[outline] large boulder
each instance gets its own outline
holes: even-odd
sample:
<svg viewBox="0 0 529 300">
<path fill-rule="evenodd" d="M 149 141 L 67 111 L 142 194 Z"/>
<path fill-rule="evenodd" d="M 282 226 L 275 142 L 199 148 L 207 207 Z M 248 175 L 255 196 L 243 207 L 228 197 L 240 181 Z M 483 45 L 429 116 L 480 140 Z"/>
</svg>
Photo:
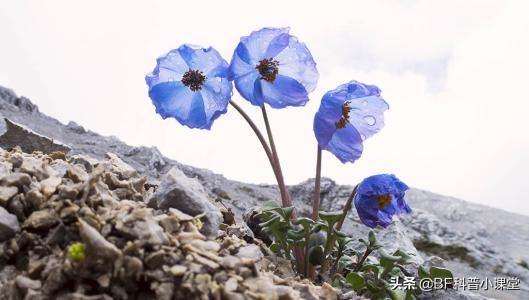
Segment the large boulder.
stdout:
<svg viewBox="0 0 529 300">
<path fill-rule="evenodd" d="M 209 201 L 208 196 L 204 188 L 197 179 L 188 177 L 177 167 L 173 167 L 169 172 L 164 175 L 158 188 L 149 202 L 150 207 L 161 209 L 175 208 L 183 212 L 193 216 L 201 214 L 206 214 L 201 220 L 205 223 L 201 231 L 208 236 L 215 236 L 222 221 L 222 215 L 218 207 Z"/>
</svg>

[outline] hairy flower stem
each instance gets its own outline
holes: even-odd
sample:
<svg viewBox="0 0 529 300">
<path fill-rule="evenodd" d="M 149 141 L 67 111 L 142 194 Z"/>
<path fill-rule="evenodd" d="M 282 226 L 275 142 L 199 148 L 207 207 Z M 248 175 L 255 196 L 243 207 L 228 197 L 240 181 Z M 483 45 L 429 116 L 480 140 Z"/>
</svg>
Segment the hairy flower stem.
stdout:
<svg viewBox="0 0 529 300">
<path fill-rule="evenodd" d="M 321 176 L 321 170 L 322 150 L 321 148 L 318 144 L 317 151 L 317 158 L 316 169 L 315 184 L 313 198 L 312 219 L 316 222 L 317 222 L 319 218 L 320 198 Z"/>
<path fill-rule="evenodd" d="M 356 194 L 358 185 L 356 185 L 350 195 L 345 205 L 344 204 L 343 213 L 341 218 L 338 222 L 336 226 L 336 230 L 340 231 L 342 227 L 346 217 L 349 211 L 352 207 L 352 202 Z"/>
<path fill-rule="evenodd" d="M 280 163 L 271 128 L 268 118 L 266 110 L 264 103 L 261 107 L 263 118 L 266 128 L 274 162 L 276 167 L 278 184 L 282 200 L 282 207 L 288 207 L 292 206 L 290 195 L 285 185 Z M 299 273 L 303 272 L 305 256 L 302 247 L 296 246 L 293 250 L 296 261 L 296 266 Z M 291 216 L 292 219 L 296 217 L 296 213 L 295 208 Z"/>
<path fill-rule="evenodd" d="M 373 250 L 368 247 L 367 247 L 365 252 L 364 253 L 364 254 L 360 260 L 356 265 L 353 271 L 356 272 L 358 272 L 361 268 L 363 264 L 367 258 L 371 253 Z"/>
<path fill-rule="evenodd" d="M 247 122 L 252 129 L 259 140 L 267 156 L 279 186 L 279 179 L 277 170 L 273 156 L 269 146 L 264 137 L 258 128 L 248 115 L 247 115 L 241 107 L 231 100 L 230 103 L 239 113 Z"/>
<path fill-rule="evenodd" d="M 282 207 L 287 207 L 292 206 L 290 196 L 286 188 L 277 151 L 274 141 L 269 121 L 267 115 L 265 105 L 264 107 L 264 103 L 261 107 L 263 117 L 267 132 L 273 159 L 276 167 L 277 173 L 277 179 L 280 191 L 282 202 Z"/>
</svg>

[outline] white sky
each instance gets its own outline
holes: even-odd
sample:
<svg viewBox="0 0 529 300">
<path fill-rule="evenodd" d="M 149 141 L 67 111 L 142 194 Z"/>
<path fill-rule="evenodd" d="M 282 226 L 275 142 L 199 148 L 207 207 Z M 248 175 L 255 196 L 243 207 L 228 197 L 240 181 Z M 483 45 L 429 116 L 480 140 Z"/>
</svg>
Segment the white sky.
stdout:
<svg viewBox="0 0 529 300">
<path fill-rule="evenodd" d="M 316 143 L 312 130 L 313 116 L 325 91 L 351 79 L 378 85 L 392 108 L 386 114 L 386 128 L 366 142 L 364 156 L 356 163 L 343 165 L 329 153 L 324 154 L 323 175 L 345 184 L 353 184 L 367 176 L 384 172 L 396 173 L 408 185 L 529 215 L 529 118 L 529 32 L 529 1 L 313 1 L 42 1 L 0 0 L 0 83 L 33 100 L 43 112 L 65 122 L 73 120 L 89 129 L 107 135 L 115 135 L 129 144 L 157 146 L 164 154 L 181 162 L 210 169 L 233 179 L 249 182 L 273 182 L 273 175 L 257 140 L 241 118 L 233 109 L 216 121 L 211 131 L 189 130 L 173 120 L 163 120 L 156 114 L 148 96 L 143 76 L 155 66 L 155 58 L 185 42 L 216 47 L 228 61 L 240 37 L 264 26 L 291 26 L 291 32 L 308 45 L 318 65 L 320 81 L 307 107 L 269 111 L 287 183 L 293 184 L 314 176 Z M 261 124 L 260 111 L 236 95 L 235 99 Z"/>
</svg>

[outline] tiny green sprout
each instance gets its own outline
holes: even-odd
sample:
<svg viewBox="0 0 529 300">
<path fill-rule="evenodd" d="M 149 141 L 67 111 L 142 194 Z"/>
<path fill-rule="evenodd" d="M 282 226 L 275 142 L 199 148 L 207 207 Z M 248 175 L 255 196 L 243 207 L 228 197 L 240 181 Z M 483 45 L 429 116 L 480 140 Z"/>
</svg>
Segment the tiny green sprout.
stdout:
<svg viewBox="0 0 529 300">
<path fill-rule="evenodd" d="M 76 242 L 71 245 L 68 249 L 68 257 L 71 261 L 80 262 L 84 261 L 86 257 L 86 249 L 84 244 L 80 242 Z"/>
</svg>

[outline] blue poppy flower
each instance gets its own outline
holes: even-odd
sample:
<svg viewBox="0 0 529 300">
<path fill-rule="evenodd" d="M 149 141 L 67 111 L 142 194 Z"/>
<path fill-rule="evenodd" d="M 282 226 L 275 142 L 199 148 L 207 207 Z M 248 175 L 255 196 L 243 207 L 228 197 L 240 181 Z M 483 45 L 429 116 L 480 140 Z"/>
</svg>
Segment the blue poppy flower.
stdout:
<svg viewBox="0 0 529 300">
<path fill-rule="evenodd" d="M 252 32 L 249 36 L 243 37 L 235 50 L 230 66 L 230 74 L 235 83 L 235 87 L 243 97 L 254 105 L 261 106 L 266 103 L 275 108 L 283 108 L 287 106 L 304 106 L 309 99 L 308 94 L 314 90 L 319 76 L 316 68 L 316 64 L 306 46 L 289 33 L 289 28 L 265 28 Z"/>
<path fill-rule="evenodd" d="M 164 118 L 173 117 L 182 124 L 191 128 L 210 129 L 213 121 L 226 112 L 232 93 L 232 84 L 228 77 L 228 64 L 215 49 L 198 47 L 185 44 L 158 58 L 157 64 L 152 73 L 148 74 L 145 79 L 149 89 L 149 95 L 158 113 Z"/>
<path fill-rule="evenodd" d="M 354 201 L 355 206 L 361 221 L 367 226 L 373 228 L 379 225 L 385 228 L 392 223 L 392 218 L 394 214 L 408 213 L 413 212 L 404 199 L 405 191 L 408 190 L 408 186 L 397 178 L 395 175 L 385 174 L 371 176 L 365 179 L 358 185 Z"/>
<path fill-rule="evenodd" d="M 390 107 L 380 95 L 380 89 L 373 85 L 368 85 L 355 81 L 350 82 L 339 86 L 337 88 L 326 93 L 323 97 L 318 111 L 315 116 L 313 128 L 315 133 L 316 138 L 320 147 L 331 152 L 343 163 L 356 161 L 361 156 L 363 149 L 363 141 L 378 132 L 384 125 L 383 113 Z"/>
</svg>

